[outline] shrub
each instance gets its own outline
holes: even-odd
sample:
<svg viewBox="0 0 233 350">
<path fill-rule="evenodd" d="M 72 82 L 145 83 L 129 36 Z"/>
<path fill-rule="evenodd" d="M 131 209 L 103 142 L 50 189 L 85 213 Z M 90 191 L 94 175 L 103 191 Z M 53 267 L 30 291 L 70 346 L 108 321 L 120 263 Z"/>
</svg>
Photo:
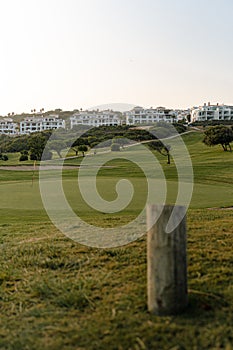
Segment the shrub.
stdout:
<svg viewBox="0 0 233 350">
<path fill-rule="evenodd" d="M 120 151 L 120 145 L 117 143 L 113 143 L 111 147 L 111 151 Z"/>
<path fill-rule="evenodd" d="M 37 160 L 37 156 L 33 153 L 31 153 L 30 156 L 30 160 Z"/>
<path fill-rule="evenodd" d="M 182 133 L 186 131 L 187 131 L 187 127 L 184 125 L 180 123 L 173 123 L 173 125 L 176 129 L 178 133 Z"/>
<path fill-rule="evenodd" d="M 35 153 L 31 153 L 30 156 L 30 160 L 34 160 L 32 161 L 39 160 L 51 160 L 52 158 L 52 152 L 48 150 L 44 150 L 43 155 L 42 153 L 42 157 L 41 159 L 37 159 L 37 155 Z"/>
<path fill-rule="evenodd" d="M 19 159 L 19 161 L 27 161 L 28 159 L 28 155 L 24 154 L 22 154 Z"/>
<path fill-rule="evenodd" d="M 4 161 L 8 161 L 8 156 L 6 155 L 2 155 L 1 159 Z"/>
<path fill-rule="evenodd" d="M 8 156 L 6 155 L 2 155 L 4 154 L 0 153 L 0 160 L 7 161 L 8 160 Z"/>
</svg>

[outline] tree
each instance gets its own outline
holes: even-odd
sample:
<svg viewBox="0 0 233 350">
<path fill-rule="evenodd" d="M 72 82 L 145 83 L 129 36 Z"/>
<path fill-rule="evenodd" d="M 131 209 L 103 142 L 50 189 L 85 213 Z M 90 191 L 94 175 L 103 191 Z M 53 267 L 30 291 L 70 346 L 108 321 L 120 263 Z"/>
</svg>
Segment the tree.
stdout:
<svg viewBox="0 0 233 350">
<path fill-rule="evenodd" d="M 126 138 L 122 136 L 117 136 L 116 137 L 115 136 L 113 140 L 113 144 L 115 143 L 119 144 L 123 149 L 125 145 L 129 144 L 129 140 Z"/>
<path fill-rule="evenodd" d="M 78 155 L 79 147 L 80 146 L 73 146 L 70 148 L 74 151 L 76 156 Z"/>
<path fill-rule="evenodd" d="M 230 143 L 233 141 L 233 130 L 230 128 L 226 126 L 221 125 L 217 125 L 217 126 L 210 127 L 204 132 L 205 136 L 203 140 L 203 143 L 208 146 L 210 146 L 221 145 L 224 151 L 225 151 L 229 148 L 230 151 L 232 151 Z"/>
<path fill-rule="evenodd" d="M 64 141 L 62 140 L 53 140 L 49 142 L 48 146 L 50 150 L 52 150 L 56 151 L 59 157 L 62 158 L 61 151 L 66 148 L 66 145 Z"/>
<path fill-rule="evenodd" d="M 85 144 L 85 140 L 84 139 L 80 137 L 81 138 L 77 138 L 73 143 L 71 147 L 71 148 L 75 153 L 77 157 L 79 150 L 79 146 L 83 145 Z"/>
<path fill-rule="evenodd" d="M 0 134 L 0 153 L 7 152 L 7 146 L 8 142 L 12 142 L 12 137 L 4 134 Z"/>
<path fill-rule="evenodd" d="M 166 157 L 167 157 L 167 164 L 170 164 L 170 154 L 171 146 L 169 145 L 163 144 L 160 140 L 156 140 L 158 141 L 155 141 L 148 143 L 148 146 L 152 149 L 157 151 L 162 155 Z"/>
<path fill-rule="evenodd" d="M 39 134 L 35 134 L 37 135 L 31 135 L 30 139 L 29 140 L 29 146 L 31 154 L 33 154 L 36 159 L 37 160 L 41 160 L 44 149 L 47 141 L 45 137 Z"/>
<path fill-rule="evenodd" d="M 29 150 L 30 146 L 29 145 L 30 136 L 26 135 L 22 135 L 24 136 L 20 136 L 12 138 L 7 140 L 4 146 L 5 151 L 8 152 L 14 153 L 15 152 L 20 152 L 25 150 Z"/>
<path fill-rule="evenodd" d="M 82 145 L 78 146 L 78 151 L 82 152 L 83 158 L 85 156 L 85 152 L 87 152 L 88 148 L 86 145 Z"/>
<path fill-rule="evenodd" d="M 79 147 L 85 145 L 87 146 L 89 143 L 88 144 L 88 139 L 86 138 L 82 138 L 80 137 L 76 139 L 73 143 L 71 147 L 71 148 L 75 153 L 77 157 L 79 150 L 80 152 Z M 67 145 L 68 147 L 68 144 Z"/>
</svg>

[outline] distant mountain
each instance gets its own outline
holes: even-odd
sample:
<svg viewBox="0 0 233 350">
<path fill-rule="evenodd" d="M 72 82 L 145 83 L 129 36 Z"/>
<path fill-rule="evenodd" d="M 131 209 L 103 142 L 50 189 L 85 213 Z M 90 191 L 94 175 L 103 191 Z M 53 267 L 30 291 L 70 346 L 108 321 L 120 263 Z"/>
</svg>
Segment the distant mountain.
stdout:
<svg viewBox="0 0 233 350">
<path fill-rule="evenodd" d="M 135 107 L 137 105 L 132 104 L 122 103 L 111 103 L 109 104 L 104 104 L 90 107 L 88 110 L 95 110 L 99 109 L 100 111 L 105 110 L 111 109 L 110 110 L 123 112 L 128 111 Z"/>
</svg>

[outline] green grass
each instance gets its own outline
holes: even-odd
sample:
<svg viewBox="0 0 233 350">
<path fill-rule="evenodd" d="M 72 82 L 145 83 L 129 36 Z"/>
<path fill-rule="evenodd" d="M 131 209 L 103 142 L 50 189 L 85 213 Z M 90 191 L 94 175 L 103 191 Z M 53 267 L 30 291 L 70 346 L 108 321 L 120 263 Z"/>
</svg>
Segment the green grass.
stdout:
<svg viewBox="0 0 233 350">
<path fill-rule="evenodd" d="M 163 349 L 167 350 L 232 349 L 233 339 L 232 325 L 233 321 L 232 248 L 232 227 L 233 209 L 207 209 L 211 207 L 225 207 L 233 205 L 232 174 L 233 154 L 224 152 L 219 148 L 208 148 L 201 143 L 202 135 L 197 132 L 183 136 L 193 161 L 195 180 L 194 194 L 188 214 L 188 260 L 189 306 L 182 315 L 170 317 L 158 317 L 148 314 L 146 304 L 146 238 L 144 237 L 126 246 L 113 249 L 99 249 L 89 248 L 76 243 L 64 236 L 52 225 L 43 207 L 39 193 L 38 174 L 36 172 L 32 183 L 32 172 L 0 171 L 1 210 L 0 223 L 0 242 L 1 246 L 0 265 L 0 349 L 15 350 L 54 349 L 81 349 L 90 350 L 94 349 L 139 350 Z M 99 214 L 89 208 L 81 199 L 77 185 L 77 170 L 63 170 L 63 186 L 69 202 L 73 209 L 86 220 L 100 226 L 106 226 L 126 223 L 137 215 L 145 199 L 146 183 L 142 173 L 138 167 L 119 159 L 111 163 L 112 167 L 100 170 L 97 186 L 102 196 L 109 200 L 116 198 L 115 186 L 116 180 L 126 176 L 134 184 L 136 191 L 135 201 L 119 214 Z M 168 180 L 168 202 L 174 201 L 177 193 L 177 174 L 174 164 L 166 165 L 165 158 L 158 156 Z M 54 171 L 48 171 L 46 175 L 49 181 L 53 181 Z M 79 160 L 71 160 L 71 164 L 79 164 Z"/>
<path fill-rule="evenodd" d="M 105 250 L 89 248 L 76 244 L 62 235 L 42 216 L 38 222 L 27 220 L 24 224 L 16 222 L 1 225 L 1 241 L 2 248 L 0 274 L 1 291 L 0 296 L 1 317 L 0 324 L 0 348 L 5 349 L 148 349 L 170 349 L 175 346 L 179 349 L 229 349 L 233 339 L 232 328 L 232 305 L 233 289 L 231 284 L 232 272 L 232 211 L 189 210 L 188 217 L 189 299 L 189 307 L 182 315 L 174 317 L 157 317 L 149 314 L 146 309 L 146 243 L 144 238 L 125 247 Z"/>
</svg>

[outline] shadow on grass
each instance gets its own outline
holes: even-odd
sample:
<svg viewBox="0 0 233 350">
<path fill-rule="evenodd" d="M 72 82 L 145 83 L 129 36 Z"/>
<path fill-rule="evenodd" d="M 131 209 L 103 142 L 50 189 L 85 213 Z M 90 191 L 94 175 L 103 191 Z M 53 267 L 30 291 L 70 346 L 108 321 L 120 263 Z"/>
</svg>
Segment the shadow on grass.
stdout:
<svg viewBox="0 0 233 350">
<path fill-rule="evenodd" d="M 187 319 L 193 318 L 192 319 L 198 318 L 199 319 L 203 317 L 203 319 L 210 318 L 208 317 L 212 318 L 214 313 L 219 310 L 228 306 L 229 306 L 229 304 L 222 296 L 214 294 L 202 292 L 200 291 L 193 291 L 193 290 L 189 292 L 189 300 L 187 308 L 186 308 L 182 314 L 182 318 L 183 317 Z"/>
</svg>

